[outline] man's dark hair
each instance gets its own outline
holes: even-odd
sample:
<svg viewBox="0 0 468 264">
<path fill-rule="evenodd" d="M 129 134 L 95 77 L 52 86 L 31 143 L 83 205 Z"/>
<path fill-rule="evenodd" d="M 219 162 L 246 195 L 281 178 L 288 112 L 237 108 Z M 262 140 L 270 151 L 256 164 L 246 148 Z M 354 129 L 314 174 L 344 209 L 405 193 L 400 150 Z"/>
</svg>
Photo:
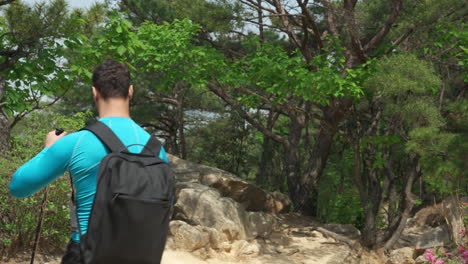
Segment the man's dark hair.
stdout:
<svg viewBox="0 0 468 264">
<path fill-rule="evenodd" d="M 96 67 L 94 70 L 92 78 L 93 85 L 100 93 L 104 99 L 115 97 L 128 97 L 128 91 L 130 84 L 130 75 L 128 67 L 124 64 L 119 63 L 111 59 L 109 59 L 102 64 Z"/>
</svg>

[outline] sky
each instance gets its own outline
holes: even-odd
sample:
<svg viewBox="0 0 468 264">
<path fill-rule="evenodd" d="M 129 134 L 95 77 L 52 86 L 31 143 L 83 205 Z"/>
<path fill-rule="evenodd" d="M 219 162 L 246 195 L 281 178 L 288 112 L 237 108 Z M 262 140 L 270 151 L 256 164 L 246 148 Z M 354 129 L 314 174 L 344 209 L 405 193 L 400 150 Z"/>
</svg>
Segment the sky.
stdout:
<svg viewBox="0 0 468 264">
<path fill-rule="evenodd" d="M 96 2 L 104 2 L 101 0 L 66 0 L 69 4 L 71 8 L 87 8 L 91 6 Z M 23 2 L 30 4 L 32 4 L 40 2 L 48 2 L 51 0 L 23 0 Z"/>
</svg>

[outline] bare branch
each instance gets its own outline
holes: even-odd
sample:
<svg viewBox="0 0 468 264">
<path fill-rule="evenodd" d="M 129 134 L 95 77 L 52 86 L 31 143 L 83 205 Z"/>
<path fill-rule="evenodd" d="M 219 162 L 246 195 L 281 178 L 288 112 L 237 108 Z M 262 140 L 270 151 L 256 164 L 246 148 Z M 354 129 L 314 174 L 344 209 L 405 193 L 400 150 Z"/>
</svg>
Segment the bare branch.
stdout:
<svg viewBox="0 0 468 264">
<path fill-rule="evenodd" d="M 384 25 L 376 35 L 364 46 L 364 50 L 367 51 L 379 45 L 384 38 L 389 32 L 392 25 L 393 25 L 397 18 L 401 9 L 402 9 L 402 0 L 392 0 L 392 10 L 390 15 Z"/>
<path fill-rule="evenodd" d="M 246 120 L 253 126 L 256 128 L 266 136 L 279 143 L 283 144 L 287 144 L 287 140 L 279 135 L 269 130 L 262 124 L 256 120 L 248 113 L 237 103 L 233 100 L 221 89 L 212 84 L 208 84 L 208 89 L 211 91 L 226 103 L 232 107 L 233 109 L 237 111 L 240 116 Z M 220 86 L 222 85 L 217 84 Z"/>
<path fill-rule="evenodd" d="M 303 15 L 308 19 L 304 19 L 304 23 L 306 20 L 311 27 L 313 34 L 315 37 L 316 38 L 319 49 L 321 51 L 323 47 L 323 43 L 321 38 L 321 34 L 319 29 L 313 18 L 310 14 L 309 10 L 307 9 L 306 2 L 303 3 L 301 0 L 297 0 L 297 2 L 301 8 Z"/>
<path fill-rule="evenodd" d="M 301 45 L 301 41 L 300 41 L 291 24 L 289 20 L 290 17 L 286 16 L 280 16 L 280 18 L 285 29 L 285 31 L 288 35 L 290 39 L 296 46 L 296 47 L 300 49 L 304 57 L 307 61 L 311 61 L 313 56 L 312 55 L 309 48 L 306 45 L 305 47 Z M 281 0 L 275 0 L 274 2 L 277 12 L 277 13 L 282 14 L 288 14 L 288 13 L 283 6 L 281 2 Z"/>
<path fill-rule="evenodd" d="M 327 21 L 330 31 L 333 35 L 337 35 L 338 34 L 338 30 L 335 22 L 335 18 L 334 9 L 332 5 L 329 0 L 321 0 L 323 3 L 324 4 Z"/>
<path fill-rule="evenodd" d="M 11 3 L 15 1 L 16 0 L 2 0 L 4 1 L 0 1 L 0 6 L 6 5 Z"/>
<path fill-rule="evenodd" d="M 281 28 L 271 25 L 263 23 L 258 23 L 260 22 L 253 20 L 244 18 L 242 19 L 246 22 L 252 23 L 257 25 L 261 25 L 265 27 L 270 27 L 268 28 L 276 29 L 282 31 L 286 33 L 284 29 L 282 28 Z"/>
<path fill-rule="evenodd" d="M 345 16 L 344 17 L 346 22 L 345 23 L 350 34 L 351 38 L 351 43 L 354 51 L 361 63 L 367 61 L 367 58 L 362 47 L 362 45 L 359 36 L 359 32 L 358 28 L 356 24 L 354 13 L 355 0 L 345 0 L 344 3 Z"/>
<path fill-rule="evenodd" d="M 261 8 L 258 8 L 257 11 L 259 26 L 259 32 L 260 42 L 263 43 L 264 41 L 264 28 L 262 24 L 263 24 L 263 16 L 264 18 L 263 12 Z M 257 0 L 258 6 L 261 6 L 262 0 Z"/>
<path fill-rule="evenodd" d="M 232 54 L 233 56 L 242 57 L 244 56 L 244 54 L 240 52 L 234 50 L 226 47 L 225 45 L 221 45 L 212 40 L 208 38 L 205 38 L 205 40 L 215 47 L 218 48 L 219 48 L 224 51 Z"/>
<path fill-rule="evenodd" d="M 28 114 L 33 112 L 37 110 L 44 109 L 51 106 L 64 97 L 66 93 L 70 90 L 71 86 L 69 86 L 62 94 L 56 97 L 53 101 L 41 106 L 40 105 L 39 99 L 37 97 L 38 91 L 36 92 L 32 91 L 33 97 L 34 102 L 35 100 L 36 105 L 34 106 L 29 110 L 23 112 L 14 117 L 14 119 L 11 125 L 10 124 L 10 129 L 11 129 L 23 118 Z"/>
<path fill-rule="evenodd" d="M 255 9 L 259 9 L 259 8 L 263 10 L 267 11 L 273 14 L 274 14 L 278 13 L 274 10 L 266 7 L 257 4 L 259 3 L 253 0 L 240 0 L 240 2 L 251 7 Z"/>
<path fill-rule="evenodd" d="M 397 46 L 403 42 L 405 40 L 414 32 L 414 28 L 410 28 L 410 29 L 397 39 L 396 40 L 392 42 L 392 46 Z M 391 48 L 387 48 L 384 53 L 386 54 L 390 53 L 393 49 L 393 47 L 389 47 Z"/>
</svg>

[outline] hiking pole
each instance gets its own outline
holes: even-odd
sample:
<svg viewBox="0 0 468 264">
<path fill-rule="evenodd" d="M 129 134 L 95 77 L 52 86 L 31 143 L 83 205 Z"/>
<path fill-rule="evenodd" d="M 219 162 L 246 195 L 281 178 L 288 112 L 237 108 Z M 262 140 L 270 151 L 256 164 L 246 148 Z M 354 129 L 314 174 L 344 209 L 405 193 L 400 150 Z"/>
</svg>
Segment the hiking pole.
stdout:
<svg viewBox="0 0 468 264">
<path fill-rule="evenodd" d="M 48 200 L 49 186 L 47 186 L 44 193 L 43 200 L 42 200 L 40 213 L 38 223 L 36 230 L 35 239 L 33 247 L 33 249 L 30 264 L 34 264 L 35 254 L 37 249 L 43 222 L 47 201 Z M 55 135 L 59 135 L 63 133 L 65 131 L 61 128 L 59 127 L 55 129 Z"/>
<path fill-rule="evenodd" d="M 42 202 L 39 218 L 38 223 L 36 230 L 35 239 L 33 247 L 33 249 L 30 264 L 32 264 L 34 263 L 35 253 L 37 249 L 41 231 L 42 227 L 45 210 L 45 207 L 47 202 L 49 189 L 48 185 L 45 189 L 45 191 Z"/>
</svg>

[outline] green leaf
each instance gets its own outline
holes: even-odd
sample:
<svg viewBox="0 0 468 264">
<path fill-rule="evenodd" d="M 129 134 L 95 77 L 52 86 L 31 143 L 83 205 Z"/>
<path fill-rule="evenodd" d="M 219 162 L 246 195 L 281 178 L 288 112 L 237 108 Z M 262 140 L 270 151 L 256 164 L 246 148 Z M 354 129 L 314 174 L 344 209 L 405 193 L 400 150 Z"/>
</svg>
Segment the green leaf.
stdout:
<svg viewBox="0 0 468 264">
<path fill-rule="evenodd" d="M 117 49 L 117 53 L 121 56 L 126 52 L 127 48 L 124 46 L 119 46 Z"/>
</svg>

